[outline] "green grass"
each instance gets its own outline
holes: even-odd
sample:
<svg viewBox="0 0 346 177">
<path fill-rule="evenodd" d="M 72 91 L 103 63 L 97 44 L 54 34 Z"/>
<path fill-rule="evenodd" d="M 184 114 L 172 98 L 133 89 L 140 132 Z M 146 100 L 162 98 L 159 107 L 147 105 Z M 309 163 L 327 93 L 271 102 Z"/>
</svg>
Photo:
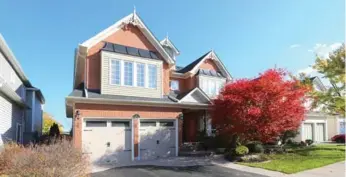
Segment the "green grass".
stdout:
<svg viewBox="0 0 346 177">
<path fill-rule="evenodd" d="M 240 164 L 248 166 L 262 168 L 275 171 L 278 171 L 289 174 L 298 172 L 323 166 L 337 162 L 345 160 L 345 146 L 328 144 L 329 145 L 319 145 L 314 147 L 298 148 L 292 148 L 292 153 L 280 154 L 267 155 L 270 160 L 269 162 L 255 163 L 238 163 Z"/>
</svg>

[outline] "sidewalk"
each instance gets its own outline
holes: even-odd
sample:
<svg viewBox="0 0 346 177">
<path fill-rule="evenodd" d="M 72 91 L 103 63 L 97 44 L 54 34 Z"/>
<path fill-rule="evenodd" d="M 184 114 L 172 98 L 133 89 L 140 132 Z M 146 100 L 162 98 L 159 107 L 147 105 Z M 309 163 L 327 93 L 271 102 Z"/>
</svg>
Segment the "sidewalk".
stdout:
<svg viewBox="0 0 346 177">
<path fill-rule="evenodd" d="M 340 162 L 329 165 L 322 167 L 305 171 L 290 175 L 292 177 L 344 177 L 345 175 L 345 161 L 341 162 Z"/>
<path fill-rule="evenodd" d="M 212 161 L 213 165 L 219 165 L 228 168 L 243 171 L 259 174 L 264 175 L 271 177 L 283 177 L 281 176 L 290 177 L 344 177 L 345 175 L 345 161 L 332 164 L 326 166 L 313 169 L 300 172 L 293 174 L 285 174 L 280 172 L 267 170 L 265 169 L 250 167 L 233 163 L 220 158 Z"/>
</svg>

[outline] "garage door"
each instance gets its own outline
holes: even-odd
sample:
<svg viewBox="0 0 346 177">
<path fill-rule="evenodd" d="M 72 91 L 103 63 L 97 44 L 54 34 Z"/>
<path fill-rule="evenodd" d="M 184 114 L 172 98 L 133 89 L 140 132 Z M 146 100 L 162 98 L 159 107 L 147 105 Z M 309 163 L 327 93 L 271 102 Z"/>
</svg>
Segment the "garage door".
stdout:
<svg viewBox="0 0 346 177">
<path fill-rule="evenodd" d="M 161 121 L 153 120 L 142 120 L 140 123 L 140 159 L 143 160 L 154 159 L 163 157 L 174 156 L 176 155 L 176 134 L 175 121 L 167 121 L 169 120 L 164 121 L 160 120 Z"/>
<path fill-rule="evenodd" d="M 89 155 L 92 162 L 97 164 L 112 163 L 126 163 L 131 161 L 132 153 L 131 149 L 132 145 L 132 137 L 131 122 L 127 120 L 86 120 L 84 123 L 83 131 L 82 135 L 83 151 Z"/>
<path fill-rule="evenodd" d="M 302 140 L 306 140 L 308 139 L 312 140 L 313 128 L 313 124 L 311 123 L 304 123 L 303 132 L 304 132 L 303 137 L 304 139 Z"/>
<path fill-rule="evenodd" d="M 324 140 L 324 136 L 325 138 L 324 134 L 325 130 L 324 132 L 325 124 L 323 123 L 317 123 L 316 126 L 316 140 L 314 141 L 319 142 L 323 142 Z"/>
</svg>

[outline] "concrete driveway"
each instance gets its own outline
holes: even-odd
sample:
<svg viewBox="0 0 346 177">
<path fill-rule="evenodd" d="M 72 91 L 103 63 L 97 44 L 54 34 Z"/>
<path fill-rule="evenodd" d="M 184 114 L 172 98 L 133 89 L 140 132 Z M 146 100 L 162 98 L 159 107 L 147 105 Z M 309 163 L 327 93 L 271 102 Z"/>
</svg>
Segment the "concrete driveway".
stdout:
<svg viewBox="0 0 346 177">
<path fill-rule="evenodd" d="M 207 166 L 200 166 L 178 167 L 167 167 L 149 166 L 145 166 L 123 167 L 115 168 L 104 171 L 93 173 L 91 177 L 162 177 L 192 177 L 234 177 L 265 177 L 265 176 L 257 174 L 227 168 L 215 165 L 209 165 Z"/>
</svg>

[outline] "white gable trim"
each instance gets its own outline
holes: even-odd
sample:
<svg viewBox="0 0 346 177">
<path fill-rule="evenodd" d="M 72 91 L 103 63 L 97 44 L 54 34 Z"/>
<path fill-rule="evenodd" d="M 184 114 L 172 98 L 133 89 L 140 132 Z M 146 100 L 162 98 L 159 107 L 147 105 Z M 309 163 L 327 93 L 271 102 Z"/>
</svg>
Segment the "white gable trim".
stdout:
<svg viewBox="0 0 346 177">
<path fill-rule="evenodd" d="M 322 82 L 319 77 L 316 76 L 313 80 L 312 83 L 318 87 L 321 91 L 326 91 L 327 90 L 325 86 Z"/>
<path fill-rule="evenodd" d="M 205 94 L 202 90 L 197 87 L 191 91 L 181 99 L 178 101 L 178 103 L 187 102 L 186 100 L 190 97 L 191 97 L 191 96 L 194 92 L 198 92 L 199 93 L 207 100 L 208 100 L 208 102 L 212 103 L 211 99 L 208 97 L 209 96 Z"/>
<path fill-rule="evenodd" d="M 127 24 L 131 24 L 138 27 L 145 36 L 153 45 L 160 54 L 161 54 L 168 64 L 174 64 L 174 61 L 165 50 L 161 45 L 160 43 L 150 31 L 143 22 L 138 15 L 134 12 L 120 20 L 111 26 L 102 31 L 93 37 L 82 43 L 81 45 L 87 47 L 88 49 L 93 46 L 107 37 L 120 29 L 125 25 Z"/>
<path fill-rule="evenodd" d="M 227 79 L 231 80 L 232 78 L 232 77 L 225 66 L 224 65 L 218 57 L 214 52 L 213 50 L 211 51 L 196 65 L 195 66 L 193 69 L 189 71 L 192 74 L 196 74 L 201 64 L 207 59 L 212 59 L 216 64 L 223 74 L 225 75 Z"/>
<path fill-rule="evenodd" d="M 167 46 L 173 49 L 176 55 L 179 55 L 181 53 L 179 51 L 168 38 L 167 36 L 166 38 L 160 41 L 160 44 L 166 46 Z"/>
</svg>

